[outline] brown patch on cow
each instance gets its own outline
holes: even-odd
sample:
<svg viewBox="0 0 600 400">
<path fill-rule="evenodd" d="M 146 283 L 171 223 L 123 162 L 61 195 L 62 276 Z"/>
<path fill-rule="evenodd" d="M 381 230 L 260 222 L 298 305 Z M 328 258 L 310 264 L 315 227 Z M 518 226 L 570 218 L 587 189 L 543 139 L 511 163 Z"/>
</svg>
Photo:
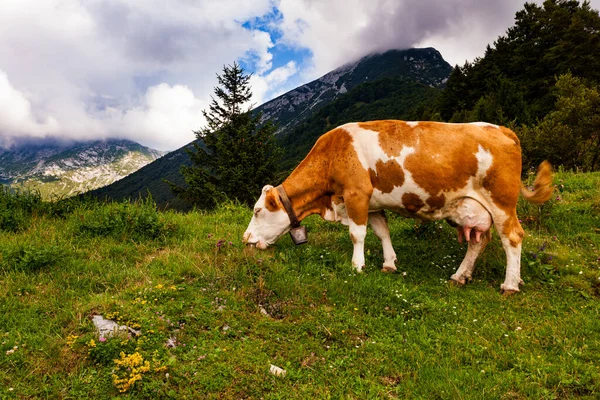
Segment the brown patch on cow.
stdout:
<svg viewBox="0 0 600 400">
<path fill-rule="evenodd" d="M 507 215 L 512 216 L 515 212 L 517 203 L 521 188 L 521 149 L 515 136 L 509 134 L 510 130 L 505 128 L 497 131 L 496 135 L 490 135 L 486 139 L 490 141 L 495 141 L 494 145 L 487 145 L 486 147 L 493 157 L 493 162 L 482 182 L 482 186 L 491 193 L 492 199 L 495 205 L 502 209 Z"/>
<path fill-rule="evenodd" d="M 437 196 L 441 193 L 458 190 L 466 186 L 469 179 L 477 174 L 478 162 L 475 155 L 478 151 L 479 139 L 471 130 L 465 130 L 463 126 L 444 124 L 421 123 L 413 129 L 420 131 L 418 144 L 415 148 L 415 152 L 407 156 L 404 166 L 406 170 L 410 171 L 416 184 L 420 186 L 432 196 Z M 456 141 L 453 136 L 457 137 Z"/>
<path fill-rule="evenodd" d="M 390 120 L 384 120 L 382 121 L 375 121 L 358 123 L 359 128 L 375 131 L 379 133 L 379 145 L 388 157 L 398 157 L 404 146 L 412 146 L 416 144 L 418 136 L 415 130 L 402 121 Z"/>
<path fill-rule="evenodd" d="M 411 213 L 415 213 L 419 211 L 425 204 L 422 200 L 417 194 L 411 193 L 405 193 L 402 197 L 402 202 L 405 209 Z"/>
<path fill-rule="evenodd" d="M 500 132 L 507 138 L 515 143 L 516 145 L 520 146 L 520 141 L 517 135 L 511 130 L 505 127 L 501 126 L 502 127 L 499 127 Z"/>
<path fill-rule="evenodd" d="M 266 193 L 265 200 L 265 206 L 270 212 L 274 212 L 280 210 L 279 203 L 280 205 L 278 197 L 275 194 L 275 190 L 271 189 Z"/>
<path fill-rule="evenodd" d="M 353 244 L 356 244 L 357 243 L 357 239 L 355 235 L 352 233 L 350 233 L 350 237 Z"/>
<path fill-rule="evenodd" d="M 521 226 L 516 215 L 508 218 L 503 225 L 502 230 L 503 235 L 508 238 L 512 247 L 516 247 L 522 242 L 524 235 L 524 231 Z"/>
<path fill-rule="evenodd" d="M 444 207 L 445 203 L 445 196 L 443 193 L 437 196 L 433 196 L 429 197 L 426 201 L 427 205 L 429 205 L 432 211 L 440 209 Z"/>
<path fill-rule="evenodd" d="M 393 159 L 386 162 L 378 160 L 376 164 L 376 172 L 369 168 L 369 173 L 372 184 L 374 188 L 379 190 L 383 193 L 391 193 L 395 187 L 403 186 L 404 180 L 404 172 L 400 165 Z"/>
</svg>

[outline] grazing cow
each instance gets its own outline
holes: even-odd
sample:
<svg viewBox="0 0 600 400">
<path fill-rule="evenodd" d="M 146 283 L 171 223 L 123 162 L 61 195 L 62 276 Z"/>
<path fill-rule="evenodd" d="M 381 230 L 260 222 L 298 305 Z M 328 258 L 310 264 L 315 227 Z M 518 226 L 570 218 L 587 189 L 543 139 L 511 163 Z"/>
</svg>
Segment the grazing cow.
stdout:
<svg viewBox="0 0 600 400">
<path fill-rule="evenodd" d="M 506 278 L 500 289 L 506 293 L 519 292 L 521 247 L 524 232 L 515 213 L 519 193 L 528 201 L 536 204 L 546 202 L 552 195 L 552 177 L 550 164 L 545 162 L 540 165 L 532 192 L 521 184 L 521 152 L 520 143 L 515 133 L 505 127 L 484 123 L 455 124 L 432 122 L 411 122 L 384 120 L 360 123 L 349 123 L 332 130 L 320 137 L 308 155 L 282 184 L 276 188 L 266 185 L 254 208 L 254 215 L 243 237 L 244 242 L 265 249 L 288 231 L 295 234 L 300 221 L 311 214 L 318 214 L 326 220 L 339 221 L 348 226 L 354 247 L 352 264 L 360 272 L 364 265 L 364 244 L 368 221 L 382 243 L 384 256 L 383 271 L 396 271 L 396 255 L 392 245 L 384 209 L 390 210 L 407 217 L 429 220 L 445 219 L 458 230 L 459 241 L 464 237 L 469 243 L 465 258 L 451 279 L 461 285 L 470 280 L 476 259 L 491 238 L 490 229 L 493 223 L 499 235 L 507 258 Z"/>
</svg>

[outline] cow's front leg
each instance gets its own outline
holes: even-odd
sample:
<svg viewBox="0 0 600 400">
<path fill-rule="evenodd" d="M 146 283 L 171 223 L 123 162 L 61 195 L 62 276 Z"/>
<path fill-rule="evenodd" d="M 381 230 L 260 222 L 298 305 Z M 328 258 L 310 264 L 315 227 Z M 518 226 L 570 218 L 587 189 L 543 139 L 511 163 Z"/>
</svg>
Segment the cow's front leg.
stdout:
<svg viewBox="0 0 600 400">
<path fill-rule="evenodd" d="M 344 191 L 344 196 L 347 214 L 349 222 L 349 228 L 351 239 L 354 245 L 352 262 L 357 271 L 361 272 L 365 264 L 364 249 L 364 243 L 367 231 L 367 225 L 369 214 L 368 209 L 371 192 L 367 192 L 364 188 L 355 188 Z"/>
<path fill-rule="evenodd" d="M 365 264 L 364 249 L 364 243 L 367 231 L 367 227 L 366 224 L 362 225 L 357 225 L 354 221 L 350 220 L 349 228 L 350 236 L 354 246 L 352 261 L 352 263 L 357 272 L 361 272 Z"/>
<path fill-rule="evenodd" d="M 381 240 L 383 249 L 384 261 L 382 271 L 387 272 L 395 272 L 397 269 L 395 265 L 397 258 L 391 242 L 390 233 L 385 213 L 382 209 L 382 211 L 371 213 L 369 215 L 369 222 L 371 225 L 376 236 Z"/>
<path fill-rule="evenodd" d="M 491 230 L 487 230 L 481 237 L 481 240 L 478 242 L 472 238 L 468 243 L 468 247 L 466 255 L 457 271 L 451 276 L 451 280 L 461 285 L 471 280 L 476 260 L 479 255 L 485 248 L 491 238 Z M 462 226 L 458 228 L 462 230 Z"/>
</svg>

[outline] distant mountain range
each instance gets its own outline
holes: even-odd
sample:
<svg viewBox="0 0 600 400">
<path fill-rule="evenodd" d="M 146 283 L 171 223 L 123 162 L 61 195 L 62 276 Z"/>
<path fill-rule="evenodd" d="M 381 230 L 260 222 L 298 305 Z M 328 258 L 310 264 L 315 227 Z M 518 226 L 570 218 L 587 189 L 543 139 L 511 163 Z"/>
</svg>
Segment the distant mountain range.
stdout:
<svg viewBox="0 0 600 400">
<path fill-rule="evenodd" d="M 10 149 L 0 149 L 0 183 L 16 188 L 23 188 L 39 190 L 43 198 L 64 197 L 89 191 L 96 188 L 108 185 L 123 178 L 142 167 L 156 160 L 166 153 L 148 148 L 129 140 L 113 139 L 79 142 L 65 142 L 50 138 L 18 143 Z"/>
<path fill-rule="evenodd" d="M 336 125 L 346 122 L 375 119 L 404 119 L 419 118 L 443 88 L 452 70 L 451 66 L 442 57 L 438 51 L 432 48 L 391 50 L 381 54 L 370 55 L 336 69 L 318 79 L 290 91 L 256 108 L 255 112 L 262 113 L 262 121 L 269 119 L 278 126 L 277 137 L 285 152 L 282 169 L 287 170 L 292 168 L 305 156 L 319 136 Z M 164 179 L 183 185 L 184 181 L 179 171 L 182 164 L 190 165 L 189 157 L 185 151 L 189 144 L 147 165 L 123 179 L 91 192 L 96 197 L 117 199 L 145 197 L 149 192 L 159 206 L 185 208 L 184 203 L 174 197 Z"/>
</svg>

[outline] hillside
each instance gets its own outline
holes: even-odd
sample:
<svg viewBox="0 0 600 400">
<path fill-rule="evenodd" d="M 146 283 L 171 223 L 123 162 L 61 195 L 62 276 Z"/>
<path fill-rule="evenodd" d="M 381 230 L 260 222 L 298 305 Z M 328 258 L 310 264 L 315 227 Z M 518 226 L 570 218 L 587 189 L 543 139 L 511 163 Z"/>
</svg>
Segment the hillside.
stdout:
<svg viewBox="0 0 600 400">
<path fill-rule="evenodd" d="M 337 69 L 316 80 L 301 86 L 256 108 L 255 112 L 262 113 L 263 119 L 270 118 L 278 127 L 277 138 L 287 152 L 280 169 L 288 169 L 304 157 L 318 136 L 328 130 L 329 126 L 323 123 L 329 116 L 331 121 L 367 120 L 375 118 L 407 118 L 421 113 L 445 83 L 452 69 L 435 49 L 392 50 L 381 54 L 371 55 Z M 179 171 L 181 165 L 190 161 L 182 147 L 124 179 L 90 193 L 93 197 L 119 199 L 145 197 L 149 191 L 160 206 L 185 207 L 182 203 L 174 198 L 168 186 L 163 180 L 167 179 L 179 184 L 183 183 Z"/>
<path fill-rule="evenodd" d="M 249 208 L 226 205 L 214 212 L 158 213 L 152 204 L 41 203 L 27 197 L 13 201 L 13 213 L 0 213 L 10 219 L 18 209 L 23 217 L 0 232 L 0 399 L 66 398 L 83 399 L 127 398 L 136 399 L 196 398 L 219 399 L 430 398 L 491 399 L 600 398 L 600 263 L 600 173 L 558 173 L 556 197 L 542 207 L 521 203 L 518 210 L 525 232 L 522 255 L 522 292 L 507 298 L 499 293 L 507 262 L 497 234 L 477 262 L 472 282 L 460 288 L 446 283 L 466 253 L 466 245 L 457 243 L 455 230 L 443 221 L 423 226 L 389 213 L 391 236 L 398 258 L 398 274 L 382 274 L 382 246 L 371 231 L 366 237 L 366 272 L 355 274 L 351 266 L 352 246 L 347 227 L 323 221 L 317 215 L 306 219 L 310 243 L 296 247 L 287 235 L 266 252 L 244 247 L 240 239 L 253 213 Z M 139 332 L 100 339 L 91 319 L 100 315 Z M 271 363 L 287 371 L 285 377 L 269 374 Z"/>
<path fill-rule="evenodd" d="M 38 189 L 44 198 L 70 196 L 109 184 L 121 179 L 158 158 L 164 153 L 128 140 L 114 139 L 83 142 L 63 142 L 53 139 L 45 139 L 38 142 L 21 143 L 10 149 L 0 149 L 0 182 L 16 188 Z"/>
<path fill-rule="evenodd" d="M 130 175 L 109 185 L 91 191 L 85 194 L 101 199 L 110 199 L 114 200 L 146 198 L 149 192 L 154 201 L 162 208 L 166 207 L 180 209 L 188 209 L 189 206 L 173 195 L 169 187 L 164 180 L 170 181 L 179 185 L 184 185 L 185 181 L 179 171 L 182 165 L 190 165 L 191 163 L 184 147 L 183 147 L 164 156 L 146 165 Z"/>
</svg>

